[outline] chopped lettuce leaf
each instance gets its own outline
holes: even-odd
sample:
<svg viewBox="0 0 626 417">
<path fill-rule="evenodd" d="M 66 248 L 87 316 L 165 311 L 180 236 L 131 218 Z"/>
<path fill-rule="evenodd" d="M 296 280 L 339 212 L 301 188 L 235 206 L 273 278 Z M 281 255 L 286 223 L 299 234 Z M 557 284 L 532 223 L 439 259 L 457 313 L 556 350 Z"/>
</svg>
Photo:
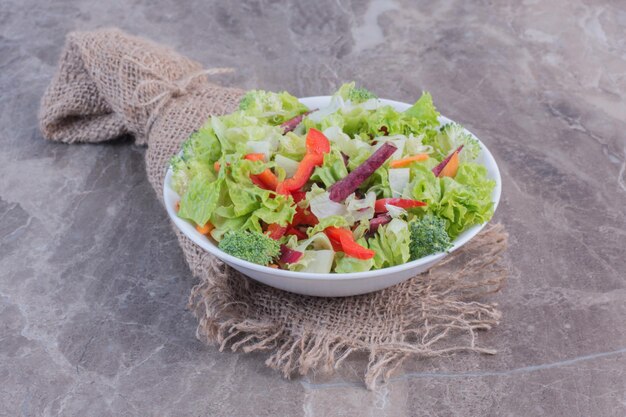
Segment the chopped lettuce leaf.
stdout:
<svg viewBox="0 0 626 417">
<path fill-rule="evenodd" d="M 320 220 L 318 224 L 314 226 L 307 229 L 307 233 L 310 237 L 317 233 L 324 231 L 328 227 L 347 227 L 352 226 L 345 217 L 341 216 L 331 216 Z"/>
<path fill-rule="evenodd" d="M 292 177 L 296 172 L 299 166 L 299 162 L 292 159 L 286 157 L 280 154 L 276 154 L 274 161 L 276 162 L 277 166 L 284 170 L 287 177 Z"/>
<path fill-rule="evenodd" d="M 463 148 L 459 155 L 460 162 L 470 162 L 475 160 L 479 155 L 481 150 L 479 142 L 460 125 L 456 123 L 450 123 L 441 127 L 440 131 L 432 140 L 434 149 L 439 158 L 443 159 L 463 144 Z"/>
<path fill-rule="evenodd" d="M 427 92 L 423 92 L 423 93 L 419 100 L 411 107 L 404 112 L 404 115 L 416 119 L 425 125 L 433 127 L 437 127 L 439 124 L 438 118 L 439 114 L 433 103 L 432 96 Z"/>
<path fill-rule="evenodd" d="M 374 267 L 378 269 L 402 264 L 408 262 L 410 255 L 409 249 L 410 239 L 410 234 L 408 225 L 405 221 L 395 218 L 389 223 L 379 227 L 376 234 L 368 240 L 368 244 L 369 248 L 374 250 L 376 253 L 373 259 Z"/>
<path fill-rule="evenodd" d="M 291 159 L 299 161 L 302 159 L 306 152 L 306 144 L 305 137 L 299 135 L 294 132 L 289 132 L 279 138 L 278 154 Z"/>
<path fill-rule="evenodd" d="M 343 157 L 337 149 L 332 149 L 330 153 L 326 154 L 324 157 L 323 165 L 315 169 L 311 177 L 311 181 L 322 182 L 326 188 L 330 187 L 333 184 L 348 175 L 348 171 L 345 164 Z"/>
<path fill-rule="evenodd" d="M 320 220 L 336 216 L 346 216 L 348 212 L 346 207 L 344 204 L 335 202 L 330 199 L 330 193 L 321 188 L 316 185 L 314 185 L 311 190 L 306 194 L 306 198 L 309 202 L 309 207 L 312 213 Z"/>
<path fill-rule="evenodd" d="M 332 126 L 327 128 L 323 131 L 324 135 L 328 138 L 332 145 L 345 154 L 350 158 L 354 158 L 362 155 L 364 161 L 373 151 L 372 147 L 358 136 L 353 139 L 342 131 L 340 127 L 336 126 Z"/>
<path fill-rule="evenodd" d="M 362 272 L 369 271 L 374 266 L 374 262 L 373 258 L 365 260 L 358 259 L 353 257 L 347 256 L 342 252 L 337 252 L 335 255 L 335 263 L 336 261 L 335 272 L 338 273 L 343 273 Z"/>
<path fill-rule="evenodd" d="M 302 257 L 298 262 L 288 264 L 289 270 L 293 271 L 315 273 L 327 273 L 331 272 L 333 264 L 335 252 L 332 250 L 305 250 Z"/>
<path fill-rule="evenodd" d="M 197 225 L 203 226 L 208 222 L 218 205 L 223 180 L 219 179 L 213 182 L 208 182 L 203 176 L 196 176 L 191 182 L 187 191 L 182 197 L 180 201 L 180 208 L 178 212 L 178 216 L 185 219 L 191 220 Z"/>
<path fill-rule="evenodd" d="M 362 199 L 357 198 L 354 193 L 348 196 L 345 201 L 345 206 L 347 210 L 347 217 L 355 222 L 371 219 L 374 215 L 375 211 L 374 207 L 376 199 L 376 193 L 370 190 Z"/>
<path fill-rule="evenodd" d="M 491 195 L 496 183 L 488 178 L 485 166 L 473 163 L 461 163 L 455 178 L 446 177 L 438 178 L 432 172 L 422 165 L 411 166 L 412 180 L 412 197 L 427 203 L 425 210 L 447 220 L 447 231 L 452 239 L 470 226 L 488 221 L 493 213 L 493 206 Z"/>
<path fill-rule="evenodd" d="M 389 169 L 388 174 L 389 183 L 392 195 L 395 198 L 403 196 L 404 192 L 408 185 L 410 181 L 410 168 L 397 168 L 395 169 Z"/>
<path fill-rule="evenodd" d="M 297 98 L 286 92 L 277 93 L 260 90 L 253 90 L 247 92 L 241 100 L 239 105 L 239 109 L 248 116 L 252 116 L 264 120 L 268 123 L 275 125 L 279 125 L 292 118 L 300 114 L 307 112 L 308 108 L 299 102 Z"/>
</svg>

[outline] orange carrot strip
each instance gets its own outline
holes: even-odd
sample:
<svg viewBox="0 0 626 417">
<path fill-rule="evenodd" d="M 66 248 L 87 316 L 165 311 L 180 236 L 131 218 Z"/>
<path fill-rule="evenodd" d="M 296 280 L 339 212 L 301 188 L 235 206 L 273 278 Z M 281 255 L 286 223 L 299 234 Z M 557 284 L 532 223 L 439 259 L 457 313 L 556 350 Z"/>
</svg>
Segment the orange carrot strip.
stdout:
<svg viewBox="0 0 626 417">
<path fill-rule="evenodd" d="M 454 178 L 457 172 L 459 165 L 459 158 L 458 153 L 460 152 L 456 151 L 452 156 L 441 172 L 439 176 L 442 177 L 442 176 L 446 176 Z"/>
<path fill-rule="evenodd" d="M 245 159 L 253 161 L 263 161 L 265 158 L 265 154 L 261 153 L 252 153 L 244 156 Z"/>
<path fill-rule="evenodd" d="M 278 183 L 278 179 L 274 173 L 268 168 L 261 173 L 255 176 L 259 180 L 267 187 L 261 187 L 266 189 L 276 190 Z M 253 161 L 265 161 L 265 154 L 261 153 L 252 153 L 244 156 L 245 159 Z"/>
<path fill-rule="evenodd" d="M 397 168 L 404 167 L 411 164 L 412 162 L 423 161 L 428 159 L 430 155 L 423 153 L 422 154 L 418 154 L 405 158 L 391 161 L 390 164 L 391 168 Z"/>
<path fill-rule="evenodd" d="M 208 222 L 203 226 L 196 225 L 196 230 L 200 233 L 204 235 L 208 235 L 214 228 L 214 226 L 209 222 Z"/>
</svg>

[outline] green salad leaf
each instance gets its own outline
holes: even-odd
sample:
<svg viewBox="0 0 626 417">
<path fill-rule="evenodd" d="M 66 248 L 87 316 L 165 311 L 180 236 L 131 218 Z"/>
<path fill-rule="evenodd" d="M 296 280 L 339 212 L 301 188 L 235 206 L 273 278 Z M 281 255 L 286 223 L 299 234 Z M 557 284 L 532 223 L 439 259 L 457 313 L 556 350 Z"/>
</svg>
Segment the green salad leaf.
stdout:
<svg viewBox="0 0 626 417">
<path fill-rule="evenodd" d="M 222 178 L 210 183 L 204 176 L 196 176 L 189 185 L 188 189 L 180 200 L 180 208 L 177 216 L 185 219 L 192 220 L 195 224 L 203 226 L 207 223 L 218 206 L 219 198 L 223 182 Z"/>
<path fill-rule="evenodd" d="M 297 98 L 286 92 L 277 93 L 260 90 L 253 90 L 247 92 L 240 101 L 239 108 L 246 116 L 252 116 L 258 119 L 274 125 L 279 125 L 292 118 L 309 110 L 308 108 L 299 102 Z"/>
<path fill-rule="evenodd" d="M 388 224 L 380 227 L 374 237 L 368 240 L 369 248 L 375 250 L 376 253 L 373 259 L 374 267 L 378 269 L 402 264 L 408 262 L 410 257 L 409 247 L 410 241 L 410 234 L 408 226 L 404 220 L 398 219 L 394 219 Z"/>
</svg>

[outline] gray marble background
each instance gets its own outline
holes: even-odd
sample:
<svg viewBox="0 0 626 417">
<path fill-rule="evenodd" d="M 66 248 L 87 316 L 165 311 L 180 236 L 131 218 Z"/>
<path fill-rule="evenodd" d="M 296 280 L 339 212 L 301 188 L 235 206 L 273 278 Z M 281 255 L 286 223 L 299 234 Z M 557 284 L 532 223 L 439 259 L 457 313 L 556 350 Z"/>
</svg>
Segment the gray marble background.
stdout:
<svg viewBox="0 0 626 417">
<path fill-rule="evenodd" d="M 626 162 L 626 3 L 622 0 L 495 0 L 395 1 L 367 0 L 187 2 L 175 0 L 62 0 L 56 1 L 0 0 L 0 415 L 13 416 L 452 416 L 626 416 Z M 263 365 L 264 356 L 220 353 L 194 339 L 195 321 L 184 305 L 193 284 L 163 210 L 145 178 L 142 149 L 128 139 L 105 145 L 69 146 L 44 142 L 37 127 L 38 102 L 52 75 L 67 31 L 116 26 L 167 44 L 209 66 L 233 66 L 239 70 L 223 82 L 248 88 L 286 89 L 297 95 L 327 94 L 343 80 L 355 80 L 386 98 L 411 101 L 424 89 L 432 93 L 441 112 L 467 126 L 484 140 L 499 162 L 504 182 L 504 196 L 496 217 L 510 229 L 510 282 L 497 299 L 505 313 L 500 327 L 482 335 L 481 343 L 499 348 L 497 357 L 469 355 L 410 363 L 378 392 L 367 392 L 359 381 L 363 358 L 355 358 L 333 377 L 310 376 L 287 381 Z"/>
</svg>

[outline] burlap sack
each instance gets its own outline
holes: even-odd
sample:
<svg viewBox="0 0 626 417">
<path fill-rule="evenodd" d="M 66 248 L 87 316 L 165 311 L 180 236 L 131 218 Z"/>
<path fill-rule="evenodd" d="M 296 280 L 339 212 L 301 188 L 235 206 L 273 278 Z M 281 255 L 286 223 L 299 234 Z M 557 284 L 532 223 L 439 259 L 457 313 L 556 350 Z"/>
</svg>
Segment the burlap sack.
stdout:
<svg viewBox="0 0 626 417">
<path fill-rule="evenodd" d="M 365 371 L 365 383 L 371 389 L 381 374 L 386 378 L 408 357 L 424 357 L 471 351 L 491 354 L 496 352 L 476 344 L 477 330 L 487 330 L 499 322 L 500 314 L 494 304 L 479 302 L 482 297 L 499 289 L 505 280 L 505 269 L 500 265 L 501 255 L 507 244 L 507 235 L 501 225 L 489 227 L 462 249 L 428 272 L 396 286 L 376 293 L 346 298 L 319 298 L 296 295 L 271 288 L 244 277 L 198 247 L 175 229 L 191 271 L 200 281 L 192 291 L 189 305 L 199 320 L 197 336 L 207 342 L 237 351 L 268 351 L 266 364 L 288 377 L 295 373 L 305 374 L 311 370 L 331 371 L 353 352 L 366 352 L 370 359 Z M 103 141 L 131 133 L 139 144 L 147 144 L 146 165 L 148 178 L 160 199 L 165 170 L 170 156 L 177 152 L 181 143 L 211 115 L 223 114 L 235 110 L 242 90 L 216 86 L 208 82 L 206 75 L 225 71 L 220 69 L 203 71 L 200 65 L 166 48 L 114 29 L 69 34 L 56 74 L 42 100 L 40 114 L 40 126 L 45 139 L 70 143 Z"/>
</svg>

